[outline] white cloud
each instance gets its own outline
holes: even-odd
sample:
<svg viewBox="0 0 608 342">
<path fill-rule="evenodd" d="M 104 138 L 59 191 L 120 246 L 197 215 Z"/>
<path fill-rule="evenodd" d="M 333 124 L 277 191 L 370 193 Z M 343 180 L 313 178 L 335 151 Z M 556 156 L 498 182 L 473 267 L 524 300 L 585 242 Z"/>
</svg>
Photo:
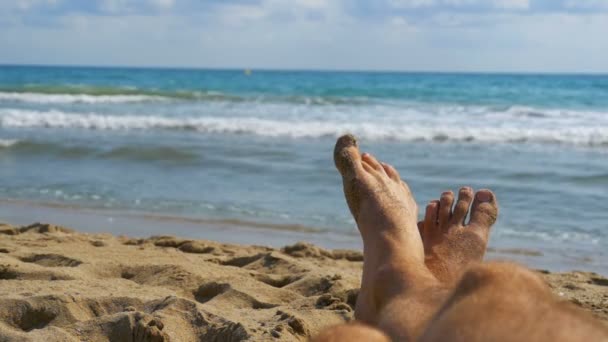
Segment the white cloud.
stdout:
<svg viewBox="0 0 608 342">
<path fill-rule="evenodd" d="M 406 11 L 392 11 L 385 5 L 382 11 L 371 16 L 346 7 L 344 0 L 262 0 L 258 2 L 224 3 L 204 7 L 205 11 L 181 12 L 185 3 L 173 1 L 160 3 L 156 0 L 104 0 L 106 10 L 119 11 L 117 16 L 70 12 L 55 19 L 60 25 L 31 25 L 32 21 L 11 19 L 26 17 L 31 11 L 18 11 L 14 2 L 10 2 L 16 12 L 2 11 L 10 3 L 0 0 L 0 22 L 4 25 L 0 31 L 0 63 L 68 64 L 220 67 L 345 69 L 488 71 L 547 71 L 608 72 L 608 41 L 599 32 L 608 32 L 608 12 L 540 13 L 536 11 L 523 12 L 530 2 L 521 0 L 393 0 L 393 4 L 401 4 Z M 409 15 L 407 9 L 426 8 L 422 15 Z M 49 2 L 41 0 L 29 0 L 40 4 Z M 446 6 L 460 9 L 451 12 Z M 176 10 L 160 11 L 162 7 Z M 147 10 L 138 14 L 138 9 Z"/>
<path fill-rule="evenodd" d="M 510 9 L 527 9 L 531 6 L 529 0 L 492 0 L 493 5 L 497 8 Z"/>
<path fill-rule="evenodd" d="M 165 10 L 170 9 L 174 6 L 175 2 L 174 0 L 150 0 L 153 6 L 157 8 Z"/>
<path fill-rule="evenodd" d="M 102 11 L 110 13 L 121 13 L 126 11 L 130 9 L 130 5 L 128 0 L 101 0 L 99 4 L 99 7 Z"/>
<path fill-rule="evenodd" d="M 608 9 L 608 0 L 567 0 L 564 4 L 566 8 L 575 9 Z"/>
<path fill-rule="evenodd" d="M 8 6 L 9 10 L 12 7 L 20 10 L 25 11 L 29 10 L 37 6 L 45 5 L 54 6 L 58 4 L 62 0 L 18 0 L 14 1 L 8 1 L 7 4 L 3 4 L 3 6 Z"/>
<path fill-rule="evenodd" d="M 443 6 L 460 7 L 490 7 L 498 9 L 505 9 L 509 10 L 522 9 L 528 9 L 530 5 L 529 0 L 389 0 L 389 5 L 395 8 L 407 9 L 411 9 L 429 7 L 435 7 L 439 8 Z"/>
<path fill-rule="evenodd" d="M 262 8 L 255 6 L 244 5 L 236 4 L 226 5 L 221 8 L 217 14 L 217 17 L 221 23 L 226 25 L 233 26 L 238 26 L 247 25 L 251 21 L 255 21 L 264 18 L 268 14 L 266 10 Z"/>
<path fill-rule="evenodd" d="M 166 11 L 172 9 L 175 4 L 175 0 L 98 0 L 98 9 L 108 14 L 119 14 L 121 15 L 138 13 L 139 11 L 153 9 L 161 11 Z"/>
<path fill-rule="evenodd" d="M 317 0 L 294 0 L 290 1 L 282 0 L 263 0 L 257 4 L 236 4 L 224 5 L 219 8 L 213 17 L 219 18 L 222 23 L 232 26 L 241 26 L 250 25 L 255 22 L 270 21 L 277 23 L 280 22 L 291 25 L 295 22 L 307 22 L 311 20 L 310 14 L 315 14 L 316 20 L 331 21 L 338 23 L 345 19 L 347 16 L 339 1 Z M 284 27 L 277 27 L 277 30 L 284 30 Z M 208 18 L 210 21 L 214 18 Z"/>
<path fill-rule="evenodd" d="M 308 9 L 323 9 L 329 7 L 329 4 L 327 0 L 294 0 L 293 2 L 296 6 Z"/>
<path fill-rule="evenodd" d="M 428 7 L 432 6 L 436 4 L 436 0 L 389 0 L 389 5 L 395 8 L 408 9 L 427 7 Z"/>
<path fill-rule="evenodd" d="M 456 6 L 487 6 L 499 9 L 527 9 L 530 5 L 529 0 L 443 0 L 442 3 L 444 4 Z"/>
</svg>

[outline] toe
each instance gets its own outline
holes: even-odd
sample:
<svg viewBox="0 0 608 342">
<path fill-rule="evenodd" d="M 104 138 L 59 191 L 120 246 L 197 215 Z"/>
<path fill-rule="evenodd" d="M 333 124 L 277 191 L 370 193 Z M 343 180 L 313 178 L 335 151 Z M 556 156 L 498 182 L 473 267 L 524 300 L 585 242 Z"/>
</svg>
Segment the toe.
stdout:
<svg viewBox="0 0 608 342">
<path fill-rule="evenodd" d="M 447 228 L 452 215 L 452 206 L 454 199 L 454 195 L 452 191 L 448 191 L 441 194 L 439 207 L 438 214 L 438 218 L 439 226 L 443 228 Z"/>
<path fill-rule="evenodd" d="M 361 155 L 355 138 L 351 135 L 346 135 L 338 138 L 334 151 L 334 160 L 337 168 L 342 176 L 344 193 L 348 206 L 356 221 L 359 214 L 359 206 L 361 198 L 361 187 L 365 182 L 368 172 L 376 172 L 366 163 L 362 162 Z"/>
<path fill-rule="evenodd" d="M 368 172 L 369 173 L 375 173 L 377 172 L 375 168 L 368 163 L 363 159 L 362 159 L 361 163 L 364 170 Z"/>
<path fill-rule="evenodd" d="M 342 176 L 346 178 L 354 178 L 359 173 L 363 171 L 363 167 L 360 152 L 355 137 L 351 135 L 344 135 L 337 140 L 334 151 L 334 159 L 336 167 Z"/>
<path fill-rule="evenodd" d="M 471 211 L 471 218 L 469 224 L 487 230 L 495 223 L 498 213 L 498 206 L 496 196 L 489 190 L 480 190 L 475 196 Z"/>
<path fill-rule="evenodd" d="M 368 164 L 370 166 L 375 170 L 383 173 L 385 172 L 383 167 L 381 163 L 372 155 L 368 153 L 363 153 L 362 158 L 363 162 Z"/>
<path fill-rule="evenodd" d="M 424 221 L 419 221 L 417 224 L 417 226 L 421 237 L 424 241 Z"/>
<path fill-rule="evenodd" d="M 423 234 L 427 239 L 437 231 L 438 219 L 438 210 L 440 206 L 439 201 L 434 200 L 428 203 L 425 214 L 424 223 L 424 227 Z"/>
<path fill-rule="evenodd" d="M 460 225 L 463 224 L 466 217 L 468 213 L 471 203 L 473 200 L 473 190 L 469 187 L 464 187 L 459 190 L 458 200 L 454 208 L 452 219 L 452 223 Z"/>
<path fill-rule="evenodd" d="M 387 175 L 393 180 L 397 182 L 399 182 L 401 181 L 400 176 L 398 172 L 392 165 L 385 163 L 381 163 L 382 166 Z"/>
</svg>

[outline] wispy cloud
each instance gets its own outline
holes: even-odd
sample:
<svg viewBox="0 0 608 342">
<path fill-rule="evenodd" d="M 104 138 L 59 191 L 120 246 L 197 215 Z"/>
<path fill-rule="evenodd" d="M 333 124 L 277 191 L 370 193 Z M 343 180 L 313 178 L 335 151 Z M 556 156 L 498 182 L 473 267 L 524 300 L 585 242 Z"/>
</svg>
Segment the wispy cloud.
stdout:
<svg viewBox="0 0 608 342">
<path fill-rule="evenodd" d="M 416 8 L 427 8 L 431 7 L 449 9 L 463 9 L 461 8 L 470 9 L 528 9 L 530 5 L 529 0 L 389 0 L 388 4 L 395 8 L 407 8 L 411 9 Z"/>
<path fill-rule="evenodd" d="M 584 71 L 608 71 L 608 42 L 601 32 L 608 32 L 608 1 L 599 0 L 284 0 L 17 0 L 0 2 L 0 63 L 114 64 L 228 67 L 324 68 L 358 69 Z"/>
</svg>

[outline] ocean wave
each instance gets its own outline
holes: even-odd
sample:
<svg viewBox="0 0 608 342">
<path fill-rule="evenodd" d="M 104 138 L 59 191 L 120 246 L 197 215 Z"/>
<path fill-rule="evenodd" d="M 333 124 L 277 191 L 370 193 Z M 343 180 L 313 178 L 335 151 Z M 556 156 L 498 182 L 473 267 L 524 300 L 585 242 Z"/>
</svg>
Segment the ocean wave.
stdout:
<svg viewBox="0 0 608 342">
<path fill-rule="evenodd" d="M 517 229 L 506 227 L 501 227 L 501 229 L 496 231 L 496 236 L 513 238 L 551 242 L 563 242 L 568 243 L 574 241 L 589 243 L 594 245 L 600 242 L 601 238 L 594 234 L 586 232 L 579 232 L 558 230 L 552 231 L 544 231 L 532 229 L 529 230 Z"/>
<path fill-rule="evenodd" d="M 583 185 L 606 184 L 608 184 L 608 173 L 600 173 L 598 174 L 584 175 L 578 176 L 574 176 L 568 177 L 568 180 L 575 183 Z"/>
<path fill-rule="evenodd" d="M 0 139 L 0 148 L 7 148 L 13 146 L 19 142 L 18 140 L 12 139 Z"/>
<path fill-rule="evenodd" d="M 127 160 L 144 161 L 156 161 L 177 163 L 186 164 L 194 163 L 198 161 L 200 157 L 198 153 L 190 149 L 183 149 L 166 146 L 120 146 L 104 152 L 96 154 L 103 159 Z"/>
<path fill-rule="evenodd" d="M 300 95 L 235 94 L 226 93 L 210 90 L 167 90 L 141 89 L 125 87 L 60 86 L 49 86 L 32 85 L 21 87 L 0 87 L 0 101 L 40 104 L 61 104 L 80 103 L 89 104 L 108 103 L 112 104 L 163 101 L 190 101 L 239 103 L 243 102 L 264 103 L 284 103 L 308 105 L 356 105 L 368 103 L 368 99 L 364 97 L 314 96 Z"/>
<path fill-rule="evenodd" d="M 58 104 L 81 103 L 89 104 L 106 103 L 129 103 L 159 101 L 182 100 L 230 100 L 239 101 L 237 97 L 211 91 L 201 91 L 179 90 L 172 91 L 153 89 L 141 89 L 130 87 L 105 87 L 81 85 L 28 85 L 19 87 L 0 87 L 0 101 L 29 103 L 40 104 Z"/>
<path fill-rule="evenodd" d="M 51 155 L 65 159 L 79 159 L 88 157 L 97 159 L 151 162 L 168 162 L 182 164 L 187 164 L 194 163 L 200 160 L 200 155 L 194 149 L 173 147 L 169 146 L 151 146 L 121 145 L 109 148 L 96 147 L 92 146 L 80 146 L 53 142 L 49 141 L 31 140 L 0 140 L 0 153 L 4 152 L 13 153 L 20 155 Z"/>
<path fill-rule="evenodd" d="M 105 103 L 131 103 L 136 102 L 159 101 L 166 100 L 160 96 L 136 95 L 98 95 L 76 94 L 49 94 L 31 93 L 25 92 L 21 93 L 11 92 L 0 92 L 0 101 L 22 102 L 26 103 L 47 104 L 59 104 L 82 103 L 88 104 Z"/>
<path fill-rule="evenodd" d="M 541 108 L 537 108 L 526 106 L 514 105 L 501 108 L 502 107 L 468 106 L 453 107 L 447 106 L 441 106 L 457 112 L 466 113 L 476 113 L 491 119 L 503 119 L 534 120 L 539 121 L 546 120 L 553 120 L 557 119 L 562 120 L 574 119 L 595 120 L 606 120 L 608 117 L 608 113 L 600 111 L 580 110 Z"/>
<path fill-rule="evenodd" d="M 336 137 L 348 132 L 370 140 L 411 141 L 424 141 L 443 142 L 448 141 L 506 143 L 542 143 L 608 147 L 608 126 L 571 124 L 541 126 L 493 124 L 490 120 L 485 126 L 482 121 L 472 124 L 470 120 L 451 121 L 442 121 L 438 119 L 387 121 L 361 120 L 341 121 L 319 120 L 283 120 L 249 117 L 180 117 L 125 115 L 104 115 L 93 113 L 68 113 L 55 110 L 41 111 L 6 109 L 0 111 L 0 127 L 20 128 L 29 127 L 81 129 L 100 130 L 185 130 L 206 133 L 229 134 L 247 134 L 270 137 L 311 138 Z"/>
</svg>

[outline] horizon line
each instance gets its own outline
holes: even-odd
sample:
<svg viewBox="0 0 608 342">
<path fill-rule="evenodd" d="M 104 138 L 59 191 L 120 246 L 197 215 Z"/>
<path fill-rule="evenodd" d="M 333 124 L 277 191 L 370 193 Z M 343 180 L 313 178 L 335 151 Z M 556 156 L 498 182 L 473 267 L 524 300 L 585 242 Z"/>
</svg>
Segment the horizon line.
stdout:
<svg viewBox="0 0 608 342">
<path fill-rule="evenodd" d="M 80 68 L 103 69 L 124 69 L 157 70 L 182 70 L 205 71 L 240 71 L 247 70 L 265 72 L 310 72 L 329 73 L 333 72 L 338 73 L 391 73 L 416 74 L 449 74 L 510 75 L 566 75 L 575 76 L 579 75 L 584 76 L 608 76 L 608 71 L 597 72 L 583 71 L 531 71 L 527 70 L 511 71 L 494 71 L 480 70 L 476 71 L 452 70 L 403 70 L 381 69 L 359 69 L 305 68 L 280 68 L 258 67 L 236 67 L 232 66 L 222 67 L 186 66 L 166 66 L 156 65 L 146 66 L 124 65 L 105 65 L 83 64 L 62 64 L 64 63 L 52 64 L 22 63 L 6 63 L 0 62 L 0 67 L 31 67 L 54 68 Z"/>
</svg>

